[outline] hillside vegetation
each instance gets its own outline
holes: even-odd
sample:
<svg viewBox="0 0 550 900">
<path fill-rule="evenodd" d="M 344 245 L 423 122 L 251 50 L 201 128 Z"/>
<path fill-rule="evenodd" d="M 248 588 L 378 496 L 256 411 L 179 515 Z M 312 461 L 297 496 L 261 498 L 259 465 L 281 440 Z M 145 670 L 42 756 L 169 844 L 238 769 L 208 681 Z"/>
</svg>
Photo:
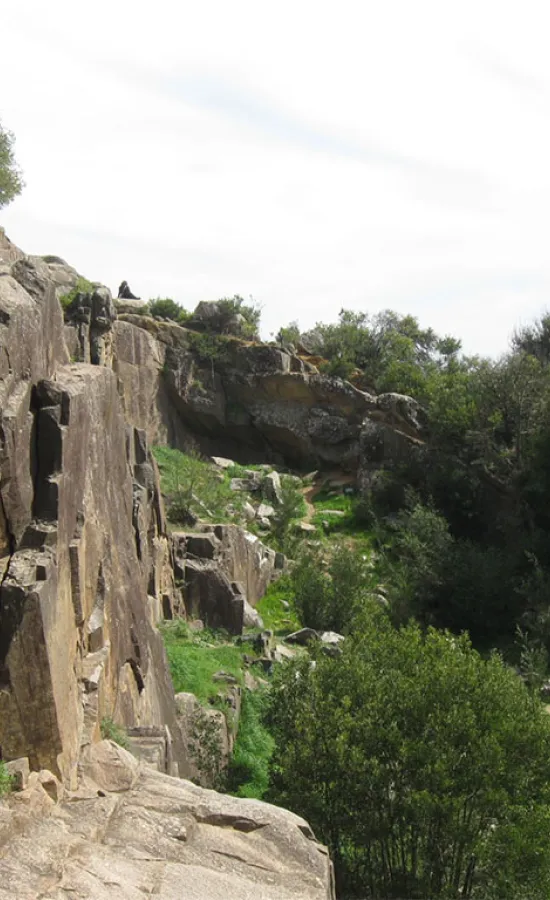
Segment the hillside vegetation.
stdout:
<svg viewBox="0 0 550 900">
<path fill-rule="evenodd" d="M 275 518 L 260 536 L 294 559 L 289 573 L 271 587 L 257 608 L 279 642 L 300 625 L 345 636 L 342 647 L 328 654 L 317 640 L 266 675 L 267 690 L 246 693 L 240 730 L 224 788 L 246 796 L 262 796 L 306 816 L 334 855 L 340 897 L 399 898 L 544 898 L 550 889 L 549 811 L 550 721 L 538 694 L 548 675 L 550 608 L 550 317 L 515 335 L 510 352 L 498 360 L 464 357 L 458 341 L 421 329 L 415 319 L 386 312 L 374 318 L 343 311 L 338 322 L 302 335 L 294 324 L 280 331 L 277 339 L 323 361 L 320 369 L 369 391 L 410 394 L 422 403 L 423 438 L 406 457 L 382 459 L 359 483 L 336 472 L 320 472 L 303 481 L 294 475 L 288 516 L 279 529 Z M 188 463 L 201 477 L 191 476 L 186 486 L 197 516 L 243 519 L 243 502 L 258 503 L 257 496 L 231 493 L 230 478 L 249 477 L 256 467 L 238 467 L 222 474 L 206 461 Z M 159 450 L 158 458 L 177 517 L 178 487 L 168 469 L 169 450 Z M 236 657 L 235 676 L 242 682 L 250 662 L 238 647 L 225 648 Z M 168 643 L 175 677 L 183 671 Z M 208 690 L 197 684 L 196 693 L 208 702 Z M 196 674 L 204 670 L 205 659 L 192 665 Z M 183 680 L 191 691 L 194 674 Z"/>
</svg>

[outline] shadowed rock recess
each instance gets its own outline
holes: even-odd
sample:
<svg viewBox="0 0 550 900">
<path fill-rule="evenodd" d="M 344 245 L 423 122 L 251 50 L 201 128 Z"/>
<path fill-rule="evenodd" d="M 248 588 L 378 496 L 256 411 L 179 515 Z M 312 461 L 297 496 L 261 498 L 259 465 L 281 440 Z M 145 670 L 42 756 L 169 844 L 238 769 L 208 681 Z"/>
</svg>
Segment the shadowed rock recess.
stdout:
<svg viewBox="0 0 550 900">
<path fill-rule="evenodd" d="M 271 347 L 241 345 L 227 377 L 190 352 L 187 331 L 130 314 L 119 320 L 109 290 L 99 285 L 75 300 L 65 324 L 59 298 L 76 287 L 79 275 L 59 258 L 25 257 L 0 230 L 0 757 L 16 775 L 19 789 L 0 803 L 0 900 L 88 898 L 240 898 L 330 898 L 334 895 L 330 859 L 305 822 L 285 810 L 217 794 L 176 777 L 190 766 L 158 622 L 187 612 L 173 574 L 179 567 L 196 571 L 188 602 L 200 611 L 208 601 L 209 562 L 193 556 L 193 536 L 168 538 L 157 469 L 149 448 L 153 440 L 183 446 L 193 433 L 220 451 L 241 440 L 245 453 L 272 446 L 279 453 L 294 441 L 307 454 L 322 445 L 304 410 L 312 395 L 303 365 Z M 245 597 L 254 602 L 281 561 L 236 531 L 214 527 L 204 535 L 231 591 L 228 602 L 240 631 Z M 295 430 L 280 425 L 285 398 L 274 385 L 288 377 L 296 379 L 299 413 Z M 125 727 L 141 762 L 113 743 L 101 740 L 101 722 L 107 718 Z M 262 418 L 260 380 L 265 372 L 269 412 Z M 239 412 L 228 386 L 243 377 Z M 359 422 L 363 403 L 353 394 L 347 407 Z M 200 387 L 201 375 L 212 380 L 214 389 Z M 242 545 L 238 566 L 230 555 Z M 287 438 L 275 439 L 281 426 Z"/>
</svg>

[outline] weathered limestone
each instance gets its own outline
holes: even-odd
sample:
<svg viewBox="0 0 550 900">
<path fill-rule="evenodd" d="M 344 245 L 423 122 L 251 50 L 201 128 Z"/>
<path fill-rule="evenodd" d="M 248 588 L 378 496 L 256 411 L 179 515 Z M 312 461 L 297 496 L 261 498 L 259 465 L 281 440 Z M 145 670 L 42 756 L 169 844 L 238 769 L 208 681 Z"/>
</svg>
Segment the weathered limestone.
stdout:
<svg viewBox="0 0 550 900">
<path fill-rule="evenodd" d="M 65 900 L 69 895 L 96 900 L 139 900 L 148 895 L 163 900 L 301 900 L 334 900 L 334 890 L 330 860 L 305 821 L 294 814 L 261 802 L 221 795 L 137 764 L 130 754 L 107 741 L 94 746 L 81 767 L 81 788 L 57 804 L 44 788 L 53 785 L 45 774 L 45 787 L 37 776 L 25 796 L 16 794 L 8 803 L 0 803 L 0 900 Z"/>
</svg>

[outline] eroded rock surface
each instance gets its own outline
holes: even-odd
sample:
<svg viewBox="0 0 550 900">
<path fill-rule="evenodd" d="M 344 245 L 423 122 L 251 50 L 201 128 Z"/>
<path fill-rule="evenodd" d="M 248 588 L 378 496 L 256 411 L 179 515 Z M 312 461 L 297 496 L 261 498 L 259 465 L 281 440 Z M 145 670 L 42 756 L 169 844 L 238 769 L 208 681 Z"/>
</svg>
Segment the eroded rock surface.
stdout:
<svg viewBox="0 0 550 900">
<path fill-rule="evenodd" d="M 136 762 L 129 754 L 108 741 L 94 746 L 81 766 L 81 787 L 56 804 L 37 777 L 32 788 L 0 805 L 0 900 L 66 900 L 77 897 L 87 900 L 141 900 L 146 895 L 163 900 L 330 900 L 334 897 L 331 865 L 325 848 L 316 841 L 307 823 L 296 815 L 264 803 L 224 796 L 157 772 Z"/>
</svg>

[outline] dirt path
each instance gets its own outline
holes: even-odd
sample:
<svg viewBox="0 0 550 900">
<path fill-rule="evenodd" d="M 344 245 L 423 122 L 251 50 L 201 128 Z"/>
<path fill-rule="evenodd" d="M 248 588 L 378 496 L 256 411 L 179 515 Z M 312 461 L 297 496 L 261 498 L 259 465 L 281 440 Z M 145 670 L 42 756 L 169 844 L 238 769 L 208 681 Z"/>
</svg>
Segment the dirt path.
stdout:
<svg viewBox="0 0 550 900">
<path fill-rule="evenodd" d="M 335 486 L 342 487 L 355 483 L 356 478 L 352 475 L 346 475 L 336 469 L 335 471 L 325 472 L 319 478 L 315 480 L 313 484 L 303 488 L 301 492 L 303 496 L 307 511 L 305 516 L 301 521 L 305 523 L 310 523 L 316 512 L 315 507 L 312 502 L 314 497 L 323 490 L 324 486 L 329 482 L 333 482 Z"/>
</svg>

